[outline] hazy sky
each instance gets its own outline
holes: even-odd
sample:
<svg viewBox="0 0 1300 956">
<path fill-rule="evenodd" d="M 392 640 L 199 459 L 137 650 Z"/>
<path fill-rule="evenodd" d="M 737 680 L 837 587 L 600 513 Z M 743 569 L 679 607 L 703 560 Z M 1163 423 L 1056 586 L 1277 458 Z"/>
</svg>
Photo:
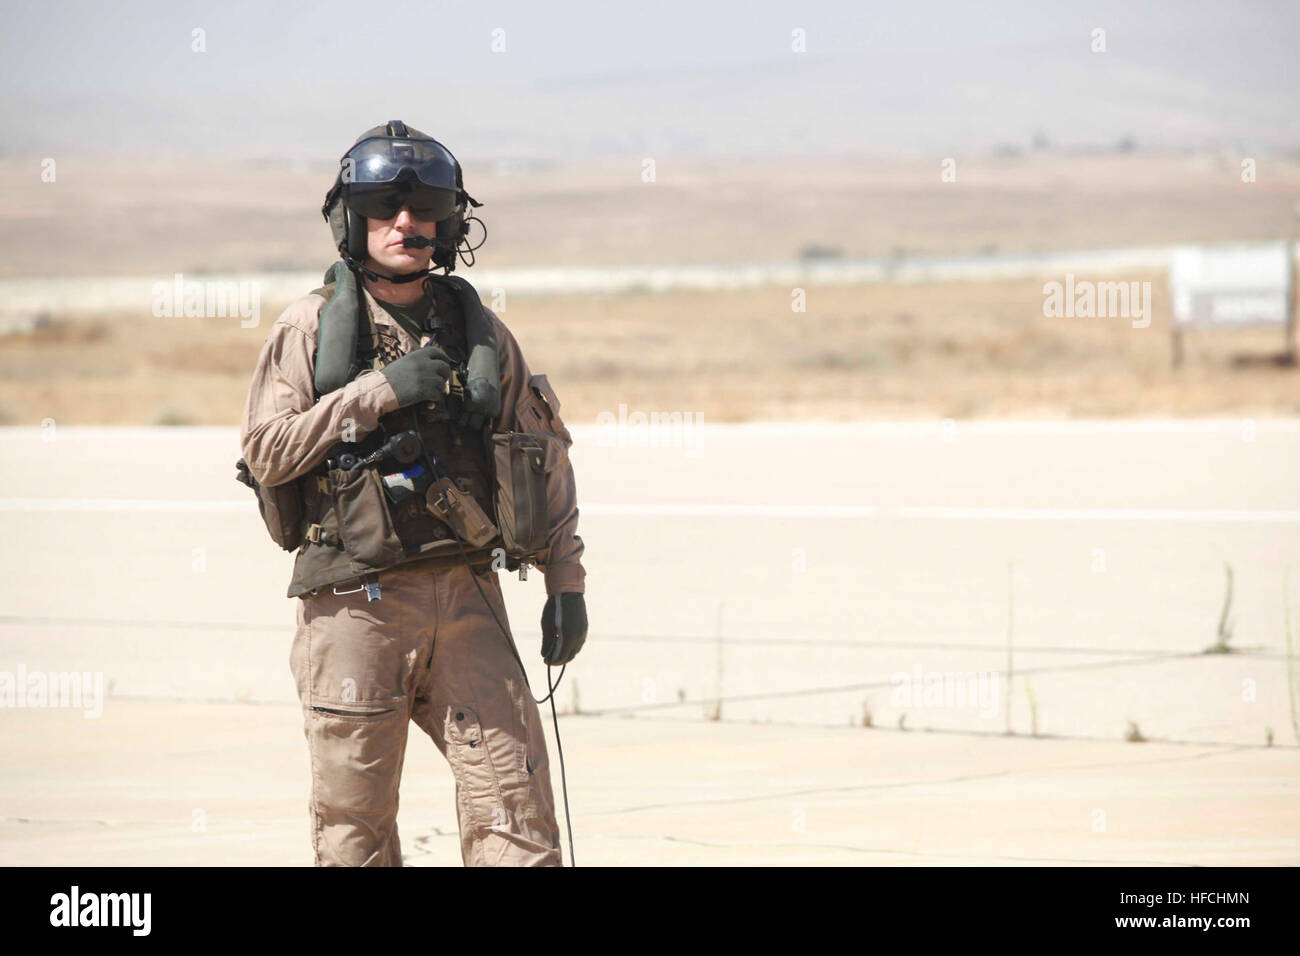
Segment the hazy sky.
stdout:
<svg viewBox="0 0 1300 956">
<path fill-rule="evenodd" d="M 1227 147 L 1259 152 L 1300 146 L 1300 81 L 1295 64 L 1300 2 L 1020 3 L 703 2 L 480 2 L 453 0 L 417 3 L 121 2 L 5 3 L 0 55 L 6 94 L 0 100 L 5 152 L 49 156 L 66 150 L 277 155 L 333 160 L 362 128 L 399 117 L 468 155 L 588 158 L 595 155 L 844 153 L 957 155 L 1028 142 L 1038 132 L 1059 146 L 1104 146 L 1127 136 L 1153 147 Z M 1106 53 L 1091 52 L 1093 28 L 1105 29 Z M 193 29 L 205 30 L 206 53 L 191 52 Z M 807 52 L 791 51 L 794 29 L 806 30 Z"/>
</svg>

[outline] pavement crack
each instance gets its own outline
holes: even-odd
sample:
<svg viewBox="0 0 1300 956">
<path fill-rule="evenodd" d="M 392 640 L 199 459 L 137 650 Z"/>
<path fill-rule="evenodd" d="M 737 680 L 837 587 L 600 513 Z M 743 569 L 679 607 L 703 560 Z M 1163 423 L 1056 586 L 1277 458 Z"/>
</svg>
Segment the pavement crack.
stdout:
<svg viewBox="0 0 1300 956">
<path fill-rule="evenodd" d="M 937 779 L 912 780 L 834 787 L 819 787 L 725 798 L 654 803 L 594 812 L 592 816 L 609 815 L 694 806 L 719 806 L 813 795 L 953 784 L 1018 775 L 1032 776 L 1047 773 L 1063 773 L 1112 767 L 1132 768 L 1136 766 L 1144 767 L 1159 763 L 1184 762 L 1253 749 L 1247 745 L 1230 748 L 1217 748 L 1197 754 L 1175 756 L 1139 762 L 1113 762 L 1072 765 L 1046 768 L 1030 767 L 956 776 Z"/>
<path fill-rule="evenodd" d="M 917 780 L 835 787 L 821 787 L 725 798 L 656 803 L 596 812 L 590 815 L 609 815 L 688 806 L 723 806 L 733 804 L 820 794 L 947 784 L 958 783 L 1004 776 L 1013 771 L 1002 770 L 989 773 L 964 775 L 930 780 Z"/>
</svg>

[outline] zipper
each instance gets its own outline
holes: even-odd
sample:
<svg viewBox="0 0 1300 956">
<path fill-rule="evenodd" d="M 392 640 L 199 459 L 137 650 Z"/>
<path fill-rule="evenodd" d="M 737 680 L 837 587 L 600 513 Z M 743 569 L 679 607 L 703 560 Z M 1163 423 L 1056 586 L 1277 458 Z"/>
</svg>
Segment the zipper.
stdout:
<svg viewBox="0 0 1300 956">
<path fill-rule="evenodd" d="M 396 712 L 396 708 L 391 708 L 380 711 L 360 713 L 360 712 L 313 706 L 311 710 L 318 713 L 331 716 L 356 717 L 378 717 L 388 715 Z"/>
</svg>

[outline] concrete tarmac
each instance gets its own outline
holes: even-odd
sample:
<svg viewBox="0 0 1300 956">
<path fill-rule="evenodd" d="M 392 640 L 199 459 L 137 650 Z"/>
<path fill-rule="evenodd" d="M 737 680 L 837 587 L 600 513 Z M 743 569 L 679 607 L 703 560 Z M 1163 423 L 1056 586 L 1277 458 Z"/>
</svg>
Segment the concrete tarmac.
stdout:
<svg viewBox="0 0 1300 956">
<path fill-rule="evenodd" d="M 1284 579 L 1300 593 L 1300 421 L 1243 421 L 735 425 L 645 424 L 615 417 L 613 424 L 574 428 L 592 636 L 558 692 L 579 862 L 590 864 L 1294 864 L 1300 861 L 1300 760 L 1289 688 Z M 246 489 L 234 483 L 235 429 L 79 429 L 0 429 L 0 507 L 8 534 L 0 558 L 0 693 L 5 674 L 100 675 L 104 694 L 97 706 L 0 705 L 0 864 L 307 864 L 307 757 L 287 662 L 294 607 L 284 596 L 290 560 L 266 538 Z M 402 842 L 410 864 L 458 864 L 450 773 L 430 741 L 412 735 L 403 789 Z M 536 650 L 543 590 L 539 573 L 505 584 L 510 620 L 536 689 L 546 685 Z M 1203 653 L 1218 640 L 1231 568 L 1228 653 Z"/>
</svg>

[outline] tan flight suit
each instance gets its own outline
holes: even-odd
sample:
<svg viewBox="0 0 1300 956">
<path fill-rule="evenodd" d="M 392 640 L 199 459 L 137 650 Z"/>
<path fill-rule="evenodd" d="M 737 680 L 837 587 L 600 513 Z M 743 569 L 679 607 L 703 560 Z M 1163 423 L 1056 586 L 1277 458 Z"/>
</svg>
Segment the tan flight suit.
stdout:
<svg viewBox="0 0 1300 956">
<path fill-rule="evenodd" d="M 470 571 L 465 565 L 438 568 L 400 565 L 379 573 L 380 600 L 369 602 L 359 582 L 324 587 L 302 596 L 290 661 L 304 712 L 312 775 L 310 810 L 316 865 L 399 866 L 402 861 L 395 816 L 409 720 L 428 734 L 447 759 L 454 774 L 462 856 L 466 865 L 561 865 L 560 841 L 541 716 L 511 648 L 475 587 L 476 579 L 503 625 L 509 628 L 496 571 Z M 255 370 L 241 431 L 242 452 L 255 479 L 267 486 L 281 484 L 310 471 L 352 424 L 357 441 L 376 428 L 379 417 L 398 408 L 397 396 L 381 372 L 367 369 L 344 387 L 315 400 L 312 378 L 318 319 L 324 299 L 314 294 L 292 304 L 272 326 Z M 532 375 L 511 332 L 487 309 L 497 332 L 503 413 L 494 428 L 549 434 L 547 480 L 550 533 L 542 567 L 548 594 L 584 591 L 575 485 L 566 452 L 572 439 L 558 415 L 559 404 L 544 377 Z M 419 344 L 365 292 L 366 303 L 379 335 L 403 354 Z"/>
</svg>

